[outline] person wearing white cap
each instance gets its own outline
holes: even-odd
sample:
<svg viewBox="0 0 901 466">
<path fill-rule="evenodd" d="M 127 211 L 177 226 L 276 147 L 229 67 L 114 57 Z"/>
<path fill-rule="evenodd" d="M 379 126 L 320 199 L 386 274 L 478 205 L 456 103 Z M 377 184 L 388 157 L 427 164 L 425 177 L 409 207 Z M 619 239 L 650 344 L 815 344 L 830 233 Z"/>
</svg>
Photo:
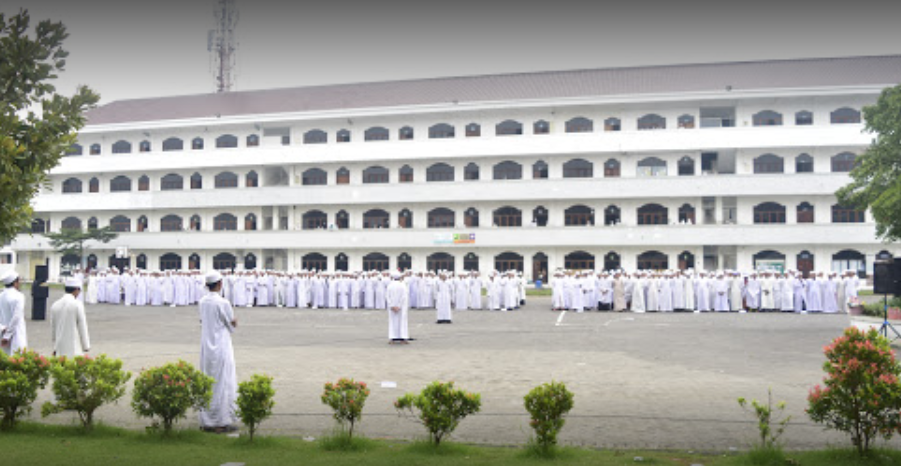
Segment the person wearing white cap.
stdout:
<svg viewBox="0 0 901 466">
<path fill-rule="evenodd" d="M 232 425 L 237 421 L 236 413 L 237 387 L 235 364 L 231 335 L 237 326 L 237 321 L 231 304 L 220 295 L 222 284 L 222 275 L 215 270 L 206 274 L 205 282 L 209 292 L 198 303 L 201 325 L 200 367 L 203 373 L 215 379 L 212 389 L 212 399 L 208 408 L 201 410 L 199 414 L 201 430 L 218 433 L 232 432 L 237 429 Z"/>
<path fill-rule="evenodd" d="M 454 296 L 454 291 L 452 282 L 448 281 L 446 273 L 441 273 L 439 279 L 434 286 L 434 299 L 438 324 L 452 324 L 452 307 Z"/>
<path fill-rule="evenodd" d="M 65 281 L 65 295 L 54 303 L 50 310 L 51 341 L 54 349 L 53 356 L 59 356 L 72 357 L 81 356 L 90 350 L 90 342 L 86 320 L 84 305 L 76 299 L 81 294 L 82 282 L 75 278 L 70 278 Z"/>
<path fill-rule="evenodd" d="M 4 290 L 0 297 L 0 332 L 2 336 L 0 343 L 4 352 L 11 354 L 27 347 L 27 337 L 24 312 L 25 299 L 23 294 L 19 291 L 20 281 L 17 272 L 11 271 L 2 278 Z"/>
<path fill-rule="evenodd" d="M 389 344 L 408 344 L 409 339 L 408 326 L 408 305 L 409 293 L 406 286 L 401 280 L 401 274 L 396 271 L 391 274 L 391 283 L 387 286 L 385 294 L 386 304 L 388 309 L 389 337 Z"/>
</svg>

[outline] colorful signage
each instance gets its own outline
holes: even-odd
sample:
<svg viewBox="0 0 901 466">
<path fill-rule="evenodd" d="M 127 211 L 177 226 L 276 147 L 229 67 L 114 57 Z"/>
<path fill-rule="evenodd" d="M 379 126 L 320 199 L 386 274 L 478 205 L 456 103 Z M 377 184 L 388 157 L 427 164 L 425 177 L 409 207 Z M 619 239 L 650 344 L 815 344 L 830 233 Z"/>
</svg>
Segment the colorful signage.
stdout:
<svg viewBox="0 0 901 466">
<path fill-rule="evenodd" d="M 433 244 L 439 245 L 458 244 L 475 244 L 476 240 L 476 236 L 475 233 L 438 233 L 434 235 Z"/>
</svg>

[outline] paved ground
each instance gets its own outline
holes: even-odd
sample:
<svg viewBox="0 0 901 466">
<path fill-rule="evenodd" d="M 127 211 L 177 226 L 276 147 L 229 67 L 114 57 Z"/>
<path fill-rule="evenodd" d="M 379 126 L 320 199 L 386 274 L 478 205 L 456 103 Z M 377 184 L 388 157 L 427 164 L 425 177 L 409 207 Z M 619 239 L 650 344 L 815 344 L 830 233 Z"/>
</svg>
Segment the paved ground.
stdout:
<svg viewBox="0 0 901 466">
<path fill-rule="evenodd" d="M 606 447 L 708 449 L 744 448 L 756 436 L 755 422 L 737 406 L 736 397 L 764 398 L 769 386 L 778 400 L 786 400 L 793 420 L 785 435 L 789 448 L 813 448 L 846 441 L 810 422 L 803 412 L 808 389 L 822 379 L 822 348 L 850 323 L 847 315 L 558 313 L 550 311 L 548 298 L 533 298 L 525 309 L 515 312 L 455 312 L 454 325 L 434 325 L 435 311 L 414 311 L 410 318 L 411 336 L 418 340 L 407 346 L 388 346 L 386 312 L 265 309 L 238 309 L 239 327 L 233 337 L 240 381 L 257 372 L 274 376 L 277 392 L 276 414 L 263 429 L 288 435 L 319 436 L 333 425 L 327 408 L 318 400 L 324 383 L 345 376 L 368 382 L 373 389 L 365 410 L 361 429 L 371 437 L 413 438 L 422 435 L 421 426 L 396 415 L 391 402 L 406 391 L 417 391 L 432 380 L 454 380 L 461 388 L 482 393 L 483 412 L 462 422 L 454 438 L 473 443 L 520 444 L 530 436 L 521 398 L 535 385 L 554 379 L 566 382 L 575 395 L 575 407 L 560 439 L 567 444 Z M 96 305 L 87 309 L 94 354 L 104 353 L 123 359 L 132 372 L 180 358 L 197 363 L 199 334 L 196 308 L 144 308 Z M 99 419 L 110 424 L 138 428 L 148 423 L 133 417 L 127 400 L 98 413 Z M 36 350 L 49 353 L 49 327 L 45 321 L 28 321 L 29 341 Z M 397 389 L 380 388 L 383 381 L 397 382 Z M 192 415 L 182 425 L 196 427 L 196 416 Z M 57 415 L 54 422 L 73 422 L 67 415 Z"/>
</svg>

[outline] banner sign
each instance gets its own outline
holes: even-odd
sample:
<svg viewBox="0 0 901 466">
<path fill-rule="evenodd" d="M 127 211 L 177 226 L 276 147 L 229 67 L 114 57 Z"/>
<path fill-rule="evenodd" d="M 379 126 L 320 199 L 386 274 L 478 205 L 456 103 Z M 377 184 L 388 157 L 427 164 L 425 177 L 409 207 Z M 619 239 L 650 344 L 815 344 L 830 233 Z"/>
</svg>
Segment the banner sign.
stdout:
<svg viewBox="0 0 901 466">
<path fill-rule="evenodd" d="M 437 245 L 460 244 L 475 244 L 476 240 L 476 236 L 475 233 L 438 233 L 434 235 L 433 244 Z"/>
</svg>

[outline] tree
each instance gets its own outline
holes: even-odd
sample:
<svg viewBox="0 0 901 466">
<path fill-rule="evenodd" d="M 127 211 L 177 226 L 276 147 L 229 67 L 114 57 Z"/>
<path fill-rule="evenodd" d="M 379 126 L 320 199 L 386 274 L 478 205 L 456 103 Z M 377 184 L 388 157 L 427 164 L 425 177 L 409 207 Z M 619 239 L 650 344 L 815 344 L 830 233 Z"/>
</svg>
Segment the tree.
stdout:
<svg viewBox="0 0 901 466">
<path fill-rule="evenodd" d="M 841 204 L 870 210 L 876 222 L 877 235 L 884 240 L 895 241 L 901 238 L 901 85 L 883 90 L 876 104 L 863 109 L 866 131 L 876 136 L 870 146 L 856 160 L 856 165 L 850 173 L 852 179 L 851 183 L 837 191 L 836 196 Z"/>
<path fill-rule="evenodd" d="M 47 181 L 47 173 L 58 164 L 60 157 L 76 140 L 76 133 L 85 123 L 84 112 L 96 105 L 100 97 L 86 86 L 80 86 L 73 97 L 60 96 L 50 81 L 58 77 L 57 73 L 64 70 L 68 53 L 61 46 L 68 36 L 65 25 L 42 20 L 31 32 L 28 10 L 21 10 L 18 14 L 8 17 L 0 12 L 0 200 L 0 243 L 5 243 L 29 228 L 32 218 L 31 199 Z"/>
<path fill-rule="evenodd" d="M 74 255 L 78 257 L 83 269 L 85 268 L 84 257 L 85 243 L 89 241 L 96 241 L 102 243 L 106 243 L 118 237 L 117 233 L 112 231 L 110 226 L 100 228 L 90 228 L 86 231 L 82 231 L 78 229 L 63 229 L 58 233 L 46 233 L 45 236 L 50 239 L 50 243 L 56 252 L 63 256 L 70 255 Z"/>
</svg>

